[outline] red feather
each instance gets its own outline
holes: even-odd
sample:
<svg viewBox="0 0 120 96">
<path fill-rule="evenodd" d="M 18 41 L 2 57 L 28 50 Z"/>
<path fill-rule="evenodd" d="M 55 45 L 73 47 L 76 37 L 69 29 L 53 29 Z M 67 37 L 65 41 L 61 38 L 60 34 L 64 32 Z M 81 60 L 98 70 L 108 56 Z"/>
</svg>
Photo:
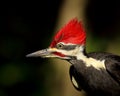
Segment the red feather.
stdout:
<svg viewBox="0 0 120 96">
<path fill-rule="evenodd" d="M 62 42 L 66 43 L 67 45 L 67 43 L 78 44 L 80 45 L 85 44 L 86 40 L 86 34 L 81 21 L 79 22 L 76 18 L 74 19 L 73 19 L 60 30 L 55 36 L 51 44 L 50 43 L 50 47 L 55 47 L 57 43 Z"/>
</svg>

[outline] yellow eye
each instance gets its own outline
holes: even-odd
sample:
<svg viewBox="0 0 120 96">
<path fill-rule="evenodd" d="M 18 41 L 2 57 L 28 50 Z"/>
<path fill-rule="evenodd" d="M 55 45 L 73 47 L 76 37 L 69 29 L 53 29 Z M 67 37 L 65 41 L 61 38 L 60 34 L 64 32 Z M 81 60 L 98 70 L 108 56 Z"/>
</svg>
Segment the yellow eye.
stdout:
<svg viewBox="0 0 120 96">
<path fill-rule="evenodd" d="M 65 46 L 61 43 L 58 43 L 56 46 L 56 48 L 61 49 Z"/>
</svg>

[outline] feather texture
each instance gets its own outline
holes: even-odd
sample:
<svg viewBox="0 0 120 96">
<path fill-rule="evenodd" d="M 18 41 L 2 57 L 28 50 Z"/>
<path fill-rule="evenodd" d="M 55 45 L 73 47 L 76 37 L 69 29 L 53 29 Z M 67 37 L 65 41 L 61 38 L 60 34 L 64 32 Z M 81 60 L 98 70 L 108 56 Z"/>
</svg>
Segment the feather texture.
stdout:
<svg viewBox="0 0 120 96">
<path fill-rule="evenodd" d="M 86 34 L 81 21 L 79 21 L 75 18 L 73 19 L 67 24 L 59 31 L 58 31 L 53 40 L 51 44 L 50 43 L 50 47 L 55 47 L 57 43 L 62 42 L 66 43 L 65 44 L 69 43 L 74 44 L 79 44 L 80 45 L 85 44 L 86 40 Z"/>
</svg>

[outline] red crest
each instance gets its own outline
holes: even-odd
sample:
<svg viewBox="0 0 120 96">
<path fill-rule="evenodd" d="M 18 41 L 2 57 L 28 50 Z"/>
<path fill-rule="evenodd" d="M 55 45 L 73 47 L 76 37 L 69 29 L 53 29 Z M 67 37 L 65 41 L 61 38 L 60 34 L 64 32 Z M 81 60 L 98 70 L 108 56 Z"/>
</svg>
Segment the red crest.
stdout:
<svg viewBox="0 0 120 96">
<path fill-rule="evenodd" d="M 73 44 L 77 44 L 82 45 L 83 44 L 84 45 L 86 41 L 86 34 L 81 21 L 79 21 L 75 18 L 76 19 L 73 19 L 67 24 L 59 31 L 58 31 L 53 40 L 51 44 L 50 43 L 50 47 L 55 47 L 57 43 L 62 42 L 66 43 L 65 44 L 69 43 Z"/>
</svg>

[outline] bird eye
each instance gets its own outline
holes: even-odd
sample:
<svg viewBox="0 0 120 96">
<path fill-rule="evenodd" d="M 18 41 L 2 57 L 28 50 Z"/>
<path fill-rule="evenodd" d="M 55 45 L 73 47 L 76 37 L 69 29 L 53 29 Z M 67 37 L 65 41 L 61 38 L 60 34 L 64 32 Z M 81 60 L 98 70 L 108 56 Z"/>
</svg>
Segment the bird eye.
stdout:
<svg viewBox="0 0 120 96">
<path fill-rule="evenodd" d="M 56 46 L 56 48 L 61 49 L 65 46 L 61 43 L 58 43 Z"/>
</svg>

